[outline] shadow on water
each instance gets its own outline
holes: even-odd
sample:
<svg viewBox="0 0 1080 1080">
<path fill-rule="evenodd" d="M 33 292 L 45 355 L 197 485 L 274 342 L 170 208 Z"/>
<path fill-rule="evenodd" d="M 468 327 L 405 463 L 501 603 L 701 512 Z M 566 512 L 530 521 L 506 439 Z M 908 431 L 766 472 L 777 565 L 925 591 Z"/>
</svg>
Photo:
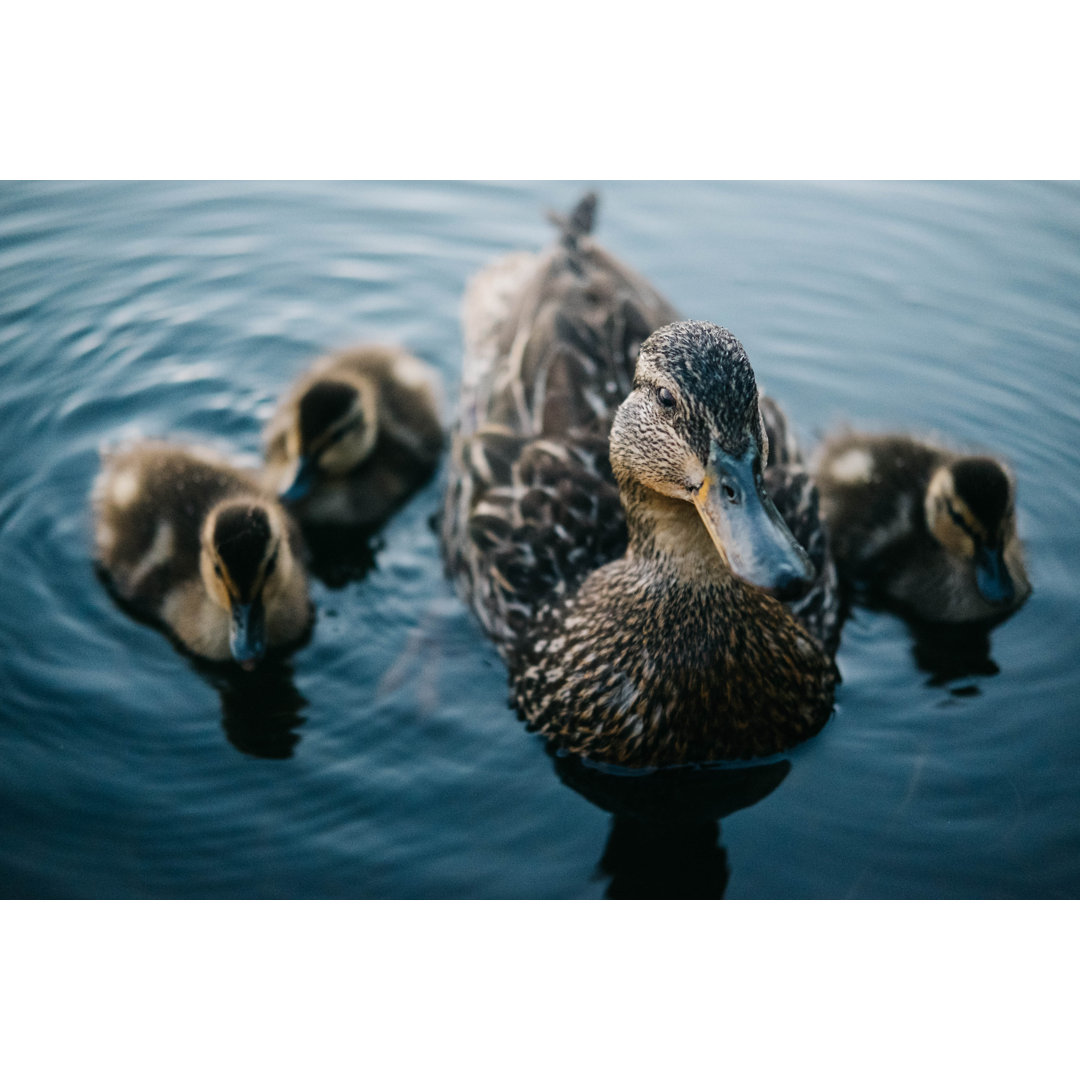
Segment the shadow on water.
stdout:
<svg viewBox="0 0 1080 1080">
<path fill-rule="evenodd" d="M 680 767 L 643 773 L 605 770 L 575 757 L 553 754 L 554 769 L 563 783 L 613 816 L 610 833 L 598 866 L 601 875 L 610 878 L 604 897 L 611 899 L 722 899 L 730 876 L 727 852 L 721 843 L 720 819 L 756 803 L 775 790 L 791 770 L 788 759 L 737 767 Z"/>
<path fill-rule="evenodd" d="M 843 599 L 843 616 L 845 621 L 855 606 L 897 618 L 905 624 L 911 639 L 912 656 L 918 669 L 927 675 L 926 685 L 932 687 L 947 687 L 950 693 L 959 697 L 977 696 L 980 692 L 978 686 L 965 680 L 998 675 L 1001 669 L 991 656 L 991 632 L 1017 613 L 1013 612 L 999 618 L 976 623 L 935 623 L 920 618 L 904 608 L 876 595 L 849 589 Z M 956 681 L 964 681 L 963 685 L 949 686 Z"/>
<path fill-rule="evenodd" d="M 247 755 L 267 759 L 286 759 L 292 757 L 301 737 L 297 730 L 305 721 L 302 711 L 308 703 L 295 686 L 292 665 L 285 659 L 271 659 L 250 673 L 231 665 L 211 664 L 193 659 L 192 665 L 206 681 L 218 691 L 221 701 L 223 729 L 228 740 L 236 749 Z"/>
<path fill-rule="evenodd" d="M 134 621 L 161 633 L 188 662 L 194 671 L 219 693 L 222 711 L 222 726 L 228 741 L 238 750 L 250 756 L 272 759 L 285 759 L 291 757 L 301 736 L 295 731 L 305 722 L 301 711 L 309 704 L 294 685 L 292 664 L 281 655 L 269 655 L 253 672 L 246 672 L 231 662 L 215 662 L 192 654 L 163 624 L 117 594 L 108 577 L 99 566 L 94 566 L 95 575 L 119 610 Z M 309 642 L 313 628 L 309 627 L 306 636 L 289 649 L 291 653 Z"/>
<path fill-rule="evenodd" d="M 943 687 L 957 680 L 965 680 L 975 676 L 995 676 L 1001 671 L 991 655 L 990 625 L 954 626 L 923 623 L 909 619 L 908 627 L 912 637 L 912 654 L 919 669 L 929 675 L 927 686 Z M 979 692 L 977 687 L 971 684 L 951 688 L 950 692 L 958 696 L 970 696 Z"/>
<path fill-rule="evenodd" d="M 330 589 L 337 590 L 362 579 L 376 567 L 376 557 L 383 547 L 383 541 L 372 528 L 353 528 L 335 525 L 323 526 L 303 524 L 303 536 L 307 551 L 307 566 L 310 572 Z"/>
</svg>

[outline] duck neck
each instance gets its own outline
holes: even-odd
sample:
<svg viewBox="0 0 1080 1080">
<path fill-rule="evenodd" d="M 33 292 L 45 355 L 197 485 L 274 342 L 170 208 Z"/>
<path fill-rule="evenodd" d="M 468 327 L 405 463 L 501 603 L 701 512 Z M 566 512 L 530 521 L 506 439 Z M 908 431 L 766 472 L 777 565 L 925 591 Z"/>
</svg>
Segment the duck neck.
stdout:
<svg viewBox="0 0 1080 1080">
<path fill-rule="evenodd" d="M 685 581 L 706 581 L 715 585 L 729 584 L 733 579 L 730 570 L 711 539 L 695 507 L 690 502 L 665 496 L 630 480 L 625 480 L 619 490 L 626 513 L 629 536 L 627 557 L 638 561 L 657 563 Z"/>
</svg>

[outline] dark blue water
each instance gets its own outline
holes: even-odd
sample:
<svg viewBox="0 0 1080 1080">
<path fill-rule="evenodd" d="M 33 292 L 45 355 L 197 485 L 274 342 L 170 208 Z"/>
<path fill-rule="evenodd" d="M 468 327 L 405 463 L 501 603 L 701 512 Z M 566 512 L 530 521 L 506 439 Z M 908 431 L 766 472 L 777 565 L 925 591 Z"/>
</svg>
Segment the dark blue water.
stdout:
<svg viewBox="0 0 1080 1080">
<path fill-rule="evenodd" d="M 251 457 L 277 394 L 316 353 L 361 340 L 400 341 L 442 369 L 451 417 L 460 363 L 458 308 L 466 276 L 503 251 L 546 243 L 545 206 L 568 207 L 584 185 L 373 184 L 0 185 L 0 895 L 30 897 L 593 897 L 682 890 L 740 897 L 1074 897 L 1080 895 L 1080 467 L 1080 186 L 1024 184 L 602 185 L 598 239 L 657 284 L 685 314 L 727 324 L 746 345 L 763 387 L 785 404 L 806 444 L 837 423 L 906 429 L 991 448 L 1013 463 L 1035 594 L 1024 610 L 993 632 L 988 649 L 917 649 L 908 626 L 889 614 L 858 610 L 844 629 L 837 713 L 821 735 L 734 792 L 719 826 L 694 827 L 665 849 L 580 794 L 507 707 L 503 665 L 444 580 L 429 519 L 439 504 L 439 477 L 386 527 L 370 573 L 339 588 L 313 586 L 319 615 L 312 641 L 260 703 L 244 702 L 197 671 L 160 635 L 119 612 L 92 573 L 87 502 L 100 444 L 137 435 L 190 438 Z"/>
</svg>

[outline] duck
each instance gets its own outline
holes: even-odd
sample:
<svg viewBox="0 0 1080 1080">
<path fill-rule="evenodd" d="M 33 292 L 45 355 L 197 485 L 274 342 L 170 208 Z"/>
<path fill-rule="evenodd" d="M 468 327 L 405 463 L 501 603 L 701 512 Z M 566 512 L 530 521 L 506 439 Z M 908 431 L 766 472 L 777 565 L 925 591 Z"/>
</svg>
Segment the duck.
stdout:
<svg viewBox="0 0 1080 1080">
<path fill-rule="evenodd" d="M 831 714 L 838 675 L 833 658 L 839 633 L 836 579 L 810 473 L 797 462 L 790 434 L 780 431 L 774 448 L 764 419 L 784 420 L 778 405 L 763 403 L 746 351 L 731 331 L 711 323 L 685 320 L 643 277 L 617 261 L 590 237 L 597 198 L 590 193 L 565 217 L 553 215 L 558 241 L 544 253 L 513 252 L 480 271 L 467 287 L 463 310 L 464 352 L 460 416 L 452 438 L 440 540 L 447 574 L 507 663 L 511 706 L 554 752 L 632 771 L 779 754 L 820 731 Z"/>
<path fill-rule="evenodd" d="M 207 660 L 233 663 L 250 672 L 269 651 L 283 651 L 302 642 L 314 621 L 299 529 L 273 496 L 263 488 L 256 473 L 235 467 L 207 448 L 147 440 L 103 452 L 102 465 L 92 490 L 95 560 L 100 574 L 121 603 L 163 629 L 191 655 Z"/>
<path fill-rule="evenodd" d="M 344 350 L 319 358 L 284 394 L 264 430 L 266 480 L 301 523 L 374 530 L 433 474 L 443 449 L 444 434 L 440 418 L 440 380 L 434 368 L 397 346 L 370 344 Z"/>
<path fill-rule="evenodd" d="M 817 454 L 814 471 L 840 577 L 852 591 L 879 598 L 902 613 L 933 624 L 995 623 L 1015 612 L 1032 593 L 1022 546 L 1016 530 L 1016 480 L 1004 462 L 992 456 L 958 453 L 939 444 L 902 433 L 871 434 L 845 430 L 826 439 Z"/>
</svg>

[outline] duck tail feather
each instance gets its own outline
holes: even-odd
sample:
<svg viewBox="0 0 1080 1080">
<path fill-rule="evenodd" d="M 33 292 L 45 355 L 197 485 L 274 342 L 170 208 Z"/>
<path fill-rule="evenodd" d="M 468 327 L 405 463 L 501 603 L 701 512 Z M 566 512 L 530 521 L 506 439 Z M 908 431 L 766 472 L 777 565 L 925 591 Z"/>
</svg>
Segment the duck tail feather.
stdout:
<svg viewBox="0 0 1080 1080">
<path fill-rule="evenodd" d="M 595 192 L 589 191 L 581 198 L 568 215 L 564 215 L 548 210 L 547 219 L 560 230 L 560 242 L 572 250 L 576 249 L 579 239 L 591 233 L 594 225 L 597 196 Z"/>
</svg>

